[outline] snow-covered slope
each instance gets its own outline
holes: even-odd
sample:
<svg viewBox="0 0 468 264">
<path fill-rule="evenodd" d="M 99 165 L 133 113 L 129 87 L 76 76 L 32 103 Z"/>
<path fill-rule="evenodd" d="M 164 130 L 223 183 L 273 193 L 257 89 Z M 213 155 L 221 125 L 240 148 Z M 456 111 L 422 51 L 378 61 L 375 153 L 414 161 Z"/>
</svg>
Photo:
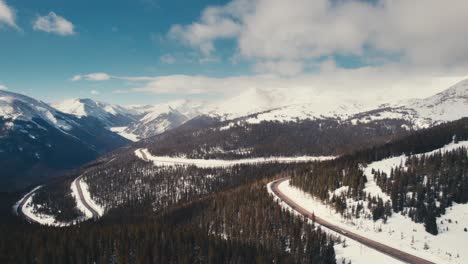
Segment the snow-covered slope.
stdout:
<svg viewBox="0 0 468 264">
<path fill-rule="evenodd" d="M 71 129 L 73 121 L 68 118 L 64 115 L 45 103 L 23 95 L 0 90 L 0 116 L 4 119 L 13 121 L 18 120 L 30 122 L 34 122 L 34 119 L 39 119 L 60 130 L 66 131 Z M 11 122 L 6 125 L 11 126 Z"/>
<path fill-rule="evenodd" d="M 125 145 L 128 141 L 105 128 L 103 124 L 93 119 L 80 118 L 60 111 L 43 102 L 24 95 L 0 90 L 0 167 L 2 171 L 0 175 L 0 190 L 6 190 L 20 188 L 52 176 L 56 173 L 78 166 L 94 159 L 99 155 Z"/>
<path fill-rule="evenodd" d="M 247 123 L 258 123 L 262 121 L 277 121 L 282 122 L 307 119 L 332 118 L 343 118 L 356 113 L 371 109 L 372 107 L 361 104 L 356 100 L 352 100 L 335 96 L 316 94 L 307 89 L 296 89 L 292 90 L 286 89 L 269 89 L 251 88 L 235 96 L 209 104 L 203 109 L 206 114 L 220 117 L 224 120 L 230 120 L 248 116 Z"/>
<path fill-rule="evenodd" d="M 398 119 L 405 120 L 411 123 L 413 129 L 418 129 L 425 128 L 448 121 L 453 121 L 468 116 L 468 79 L 460 82 L 437 94 L 428 98 L 407 100 L 394 104 L 387 104 L 370 111 L 357 114 L 349 119 L 354 123 L 358 122 L 365 123 L 378 120 L 387 119 Z"/>
<path fill-rule="evenodd" d="M 70 99 L 72 100 L 67 100 L 54 104 L 53 103 L 53 107 L 65 113 L 71 114 L 79 118 L 86 117 L 92 117 L 96 118 L 102 122 L 109 127 L 114 127 L 125 126 L 134 121 L 137 120 L 135 112 L 120 106 L 97 101 L 90 99 Z"/>
<path fill-rule="evenodd" d="M 186 100 L 180 100 L 157 105 L 145 109 L 147 113 L 140 119 L 129 125 L 124 131 L 127 134 L 136 135 L 140 138 L 147 138 L 164 132 L 177 127 L 189 120 L 203 113 L 202 109 L 203 103 Z"/>
<path fill-rule="evenodd" d="M 426 118 L 431 119 L 436 122 L 452 121 L 464 117 L 468 116 L 468 79 L 460 82 L 452 86 L 446 90 L 428 98 L 419 100 L 411 100 L 406 106 L 416 110 L 421 118 Z"/>
</svg>

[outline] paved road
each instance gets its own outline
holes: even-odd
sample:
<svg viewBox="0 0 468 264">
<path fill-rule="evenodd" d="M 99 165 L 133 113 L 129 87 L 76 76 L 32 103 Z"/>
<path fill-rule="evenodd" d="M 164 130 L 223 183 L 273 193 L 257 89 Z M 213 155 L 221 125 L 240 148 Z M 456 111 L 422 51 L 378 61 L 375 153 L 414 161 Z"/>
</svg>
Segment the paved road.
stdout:
<svg viewBox="0 0 468 264">
<path fill-rule="evenodd" d="M 191 165 L 199 167 L 228 167 L 238 165 L 242 165 L 268 163 L 304 163 L 313 161 L 317 161 L 323 159 L 330 159 L 333 157 L 307 157 L 304 159 L 294 159 L 294 157 L 289 158 L 287 157 L 265 158 L 251 158 L 232 160 L 228 160 L 216 159 L 212 160 L 198 159 L 189 159 L 181 161 L 176 161 L 175 158 L 159 157 L 154 158 L 150 160 L 147 154 L 141 149 L 136 150 L 141 154 L 141 158 L 145 161 L 152 162 L 159 162 L 166 165 L 175 165 L 173 164 Z"/>
<path fill-rule="evenodd" d="M 278 185 L 283 182 L 290 178 L 283 178 L 273 182 L 271 185 L 271 188 L 274 194 L 280 198 L 280 199 L 302 215 L 329 229 L 341 234 L 362 244 L 394 258 L 404 262 L 418 264 L 432 264 L 433 262 L 428 261 L 419 257 L 412 255 L 397 249 L 372 240 L 357 234 L 344 229 L 331 223 L 327 221 L 322 218 L 315 216 L 310 212 L 292 200 L 283 193 L 278 189 Z"/>
<path fill-rule="evenodd" d="M 36 188 L 36 190 L 32 191 L 22 198 L 21 202 L 19 204 L 16 209 L 16 213 L 18 216 L 22 216 L 24 218 L 29 222 L 36 222 L 36 221 L 25 214 L 23 213 L 22 209 L 25 204 L 27 201 L 35 192 L 38 188 Z"/>
<path fill-rule="evenodd" d="M 79 196 L 78 199 L 80 199 L 83 205 L 93 214 L 93 218 L 97 218 L 99 217 L 99 213 L 89 205 L 85 199 L 82 191 L 81 184 L 79 184 L 79 180 L 80 181 L 82 176 L 80 176 L 74 180 L 72 184 L 75 184 Z"/>
<path fill-rule="evenodd" d="M 98 212 L 89 205 L 85 199 L 83 193 L 81 186 L 78 181 L 80 181 L 82 176 L 77 177 L 75 180 L 71 183 L 75 185 L 78 192 L 78 199 L 80 199 L 83 205 L 92 213 L 93 217 L 93 218 L 97 218 L 100 216 Z M 22 217 L 26 219 L 27 221 L 32 222 L 36 222 L 36 221 L 25 214 L 23 213 L 22 209 L 25 204 L 30 197 L 36 192 L 34 191 L 33 191 L 24 196 L 20 203 L 16 209 L 16 211 L 17 215 Z"/>
<path fill-rule="evenodd" d="M 139 151 L 143 158 L 143 160 L 148 161 L 149 161 L 148 156 L 147 158 L 145 151 L 144 153 L 142 149 L 137 150 Z"/>
</svg>

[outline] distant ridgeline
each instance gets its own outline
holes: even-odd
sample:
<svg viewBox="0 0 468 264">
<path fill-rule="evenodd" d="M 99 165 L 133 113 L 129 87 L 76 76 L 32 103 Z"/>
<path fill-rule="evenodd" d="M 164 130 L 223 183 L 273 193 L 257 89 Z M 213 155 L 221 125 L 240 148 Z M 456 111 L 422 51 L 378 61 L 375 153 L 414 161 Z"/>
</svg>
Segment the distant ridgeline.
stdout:
<svg viewBox="0 0 468 264">
<path fill-rule="evenodd" d="M 353 208 L 354 217 L 358 217 L 365 205 L 372 213 L 371 217 L 375 220 L 382 219 L 386 220 L 393 212 L 407 215 L 416 222 L 424 223 L 427 232 L 434 234 L 438 234 L 436 217 L 444 214 L 446 208 L 451 206 L 453 202 L 460 203 L 468 203 L 468 160 L 466 144 L 457 144 L 468 139 L 468 117 L 459 120 L 416 132 L 410 135 L 382 145 L 358 151 L 352 154 L 346 155 L 334 160 L 307 165 L 293 173 L 290 183 L 333 205 L 338 211 L 343 213 L 347 209 L 346 198 L 364 201 L 357 208 Z M 365 174 L 365 168 L 374 162 L 401 155 L 401 164 L 395 164 L 389 172 L 385 172 L 373 168 L 369 176 Z M 374 181 L 390 199 L 385 201 L 384 197 L 377 197 L 365 192 L 366 183 L 370 180 Z M 348 192 L 335 195 L 333 191 L 344 186 L 348 186 Z M 451 143 L 451 148 L 442 148 Z"/>
<path fill-rule="evenodd" d="M 190 122 L 175 129 L 138 143 L 140 147 L 148 148 L 154 155 L 184 156 L 191 158 L 218 159 L 233 159 L 253 157 L 312 155 L 339 155 L 367 145 L 373 145 L 385 142 L 394 137 L 409 132 L 405 128 L 405 120 L 389 119 L 357 124 L 334 118 L 320 118 L 285 122 L 261 122 L 257 124 L 251 124 L 241 120 L 232 125 L 230 121 L 214 124 L 195 130 L 186 127 L 192 126 Z"/>
</svg>

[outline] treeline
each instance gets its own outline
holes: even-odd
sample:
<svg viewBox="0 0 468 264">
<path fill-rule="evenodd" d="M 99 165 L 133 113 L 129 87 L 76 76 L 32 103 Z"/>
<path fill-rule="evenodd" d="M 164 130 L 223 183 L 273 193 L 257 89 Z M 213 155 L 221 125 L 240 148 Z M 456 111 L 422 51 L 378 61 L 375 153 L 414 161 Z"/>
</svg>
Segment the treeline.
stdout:
<svg viewBox="0 0 468 264">
<path fill-rule="evenodd" d="M 307 165 L 292 173 L 291 184 L 301 188 L 315 196 L 327 201 L 331 199 L 331 192 L 343 186 L 350 186 L 345 196 L 358 200 L 370 201 L 369 207 L 375 216 L 374 220 L 387 217 L 389 213 L 384 202 L 367 196 L 363 190 L 368 179 L 364 176 L 363 167 L 372 162 L 394 156 L 409 155 L 426 152 L 442 147 L 451 142 L 468 139 L 468 117 L 459 120 L 416 132 L 408 136 L 400 138 L 382 145 L 373 147 L 342 156 L 334 160 Z M 400 181 L 401 170 L 396 170 L 398 175 L 393 175 L 394 179 L 386 182 L 392 186 L 397 183 L 398 188 L 388 188 L 387 184 L 382 189 L 390 195 L 394 192 L 398 192 L 398 197 L 403 197 L 404 190 L 426 185 L 423 189 L 427 190 L 431 188 L 443 188 L 446 197 L 453 201 L 454 197 L 459 197 L 465 187 L 461 187 L 462 182 L 454 182 L 462 179 L 465 172 L 466 156 L 460 155 L 457 167 L 448 161 L 442 162 L 441 160 L 448 159 L 455 163 L 453 153 L 445 157 L 439 157 L 439 162 L 433 158 L 424 161 L 424 169 L 419 168 L 416 170 L 413 164 L 409 164 L 415 171 L 411 174 L 405 174 L 405 179 Z M 414 216 L 415 221 L 424 221 L 430 218 L 432 223 L 435 216 L 440 215 L 439 209 L 426 207 L 427 214 L 435 214 L 422 217 Z M 339 211 L 344 211 L 342 207 L 346 206 L 345 197 L 335 197 L 332 202 Z M 392 204 L 393 211 L 401 212 L 401 198 L 397 199 L 394 193 Z M 433 180 L 425 182 L 421 175 L 427 174 L 436 175 Z M 429 202 L 426 198 L 435 193 L 431 192 L 423 195 L 419 200 Z M 428 229 L 431 233 L 435 233 L 434 227 Z M 454 167 L 461 171 L 453 172 Z M 447 172 L 455 173 L 448 176 Z M 416 214 L 416 209 L 410 212 Z M 443 179 L 441 182 L 436 182 Z"/>
<path fill-rule="evenodd" d="M 200 168 L 193 166 L 175 166 L 157 167 L 152 163 L 141 160 L 132 153 L 125 157 L 120 156 L 109 163 L 87 170 L 84 174 L 83 180 L 87 183 L 94 200 L 108 208 L 116 208 L 122 206 L 130 207 L 147 200 L 151 200 L 154 210 L 159 210 L 176 203 L 190 201 L 208 194 L 221 191 L 239 186 L 258 179 L 266 178 L 285 170 L 290 170 L 299 165 L 279 163 L 275 164 L 239 165 L 223 168 Z"/>
<path fill-rule="evenodd" d="M 364 145 L 371 145 L 383 143 L 398 135 L 408 133 L 404 128 L 407 123 L 401 120 L 382 120 L 355 124 L 339 119 L 328 118 L 313 120 L 299 120 L 292 122 L 262 122 L 258 124 L 250 124 L 242 120 L 236 120 L 210 126 L 205 128 L 189 129 L 183 127 L 175 129 L 138 143 L 142 147 L 148 148 L 154 155 L 164 155 L 177 156 L 184 155 L 190 158 L 223 159 L 231 159 L 247 157 L 310 155 L 336 155 L 346 153 L 354 149 L 360 149 Z M 231 126 L 231 122 L 236 123 Z"/>
<path fill-rule="evenodd" d="M 197 200 L 176 204 L 158 212 L 153 212 L 151 201 L 146 201 L 132 207 L 122 207 L 109 210 L 108 214 L 96 222 L 88 221 L 76 226 L 56 228 L 25 224 L 0 222 L 0 233 L 3 238 L 15 238 L 0 240 L 0 263 L 7 263 L 336 263 L 333 242 L 323 233 L 282 209 L 269 197 L 265 186 L 266 180 L 207 196 Z"/>
<path fill-rule="evenodd" d="M 445 153 L 438 152 L 430 155 L 425 155 L 419 156 L 415 155 L 408 158 L 404 166 L 396 167 L 392 169 L 390 175 L 377 171 L 373 174 L 377 183 L 384 191 L 390 195 L 394 212 L 402 212 L 410 217 L 416 222 L 424 223 L 427 231 L 435 235 L 438 233 L 436 217 L 445 214 L 445 210 L 454 202 L 462 204 L 468 202 L 468 154 L 467 149 L 462 147 Z"/>
<path fill-rule="evenodd" d="M 105 206 L 106 210 L 121 207 L 133 207 L 150 200 L 154 211 L 161 210 L 176 203 L 189 201 L 210 194 L 239 186 L 258 179 L 262 179 L 286 170 L 292 170 L 301 164 L 272 163 L 268 164 L 248 164 L 222 168 L 200 168 L 193 166 L 173 166 L 157 167 L 151 162 L 146 162 L 139 158 L 131 151 L 123 151 L 117 155 L 109 155 L 104 159 L 80 172 L 74 173 L 74 177 L 48 185 L 40 189 L 33 198 L 36 211 L 54 216 L 57 220 L 67 222 L 78 218 L 82 215 L 76 208 L 75 200 L 71 195 L 70 187 L 72 180 L 82 174 L 82 180 L 88 184 L 92 198 L 97 204 Z"/>
<path fill-rule="evenodd" d="M 190 221 L 207 226 L 211 233 L 225 239 L 230 239 L 252 245 L 260 244 L 264 247 L 269 248 L 276 252 L 288 252 L 295 263 L 335 263 L 335 255 L 333 247 L 334 242 L 324 233 L 300 218 L 293 215 L 276 204 L 266 190 L 267 181 L 262 181 L 219 194 L 213 199 L 205 200 L 204 209 L 195 213 L 194 219 Z"/>
<path fill-rule="evenodd" d="M 54 216 L 58 222 L 69 222 L 83 217 L 83 213 L 76 208 L 76 203 L 74 198 L 71 193 L 71 179 L 65 179 L 60 181 L 52 183 L 48 185 L 43 187 L 36 191 L 32 198 L 33 210 L 38 213 Z"/>
</svg>

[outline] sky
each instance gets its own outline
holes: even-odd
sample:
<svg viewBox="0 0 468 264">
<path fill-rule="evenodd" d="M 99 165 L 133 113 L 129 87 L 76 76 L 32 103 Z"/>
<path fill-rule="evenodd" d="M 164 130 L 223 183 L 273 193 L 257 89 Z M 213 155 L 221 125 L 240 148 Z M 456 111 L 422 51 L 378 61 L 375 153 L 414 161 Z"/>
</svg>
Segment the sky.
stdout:
<svg viewBox="0 0 468 264">
<path fill-rule="evenodd" d="M 464 0 L 372 0 L 225 0 L 99 0 L 62 1 L 56 0 L 0 0 L 0 89 L 26 94 L 47 102 L 53 102 L 73 98 L 90 98 L 118 104 L 154 104 L 182 98 L 207 100 L 230 96 L 251 88 L 270 89 L 309 89 L 312 95 L 335 94 L 339 96 L 371 101 L 384 101 L 429 96 L 444 89 L 468 76 L 468 1 Z"/>
</svg>

